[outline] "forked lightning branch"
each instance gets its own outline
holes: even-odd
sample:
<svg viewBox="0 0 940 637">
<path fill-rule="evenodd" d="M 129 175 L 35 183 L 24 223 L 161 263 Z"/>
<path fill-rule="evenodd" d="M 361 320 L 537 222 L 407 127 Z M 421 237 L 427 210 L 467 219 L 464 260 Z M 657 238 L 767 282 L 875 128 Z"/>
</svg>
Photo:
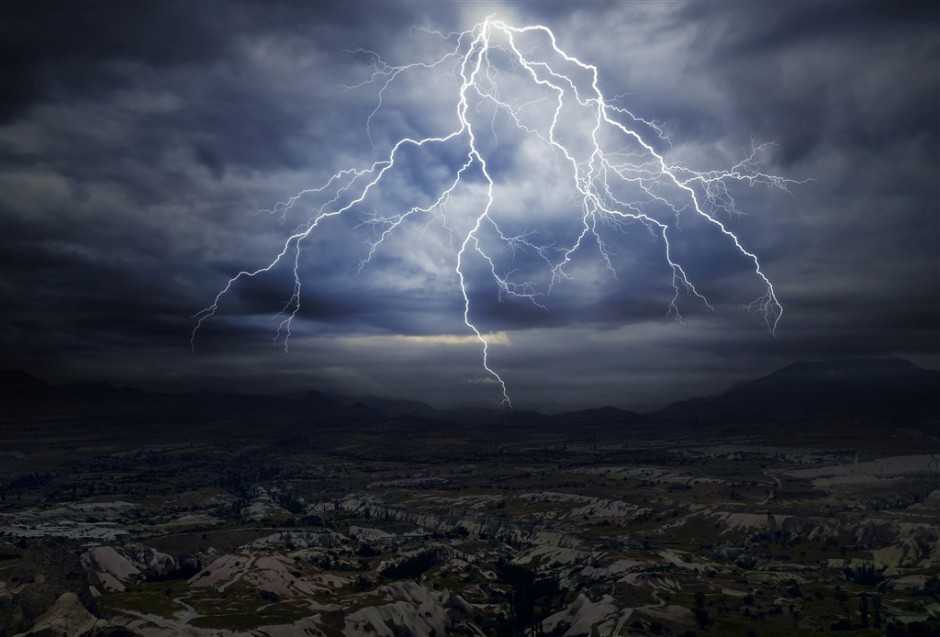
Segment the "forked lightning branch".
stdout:
<svg viewBox="0 0 940 637">
<path fill-rule="evenodd" d="M 760 171 L 756 157 L 760 147 L 738 164 L 723 170 L 698 171 L 667 161 L 663 133 L 654 122 L 638 117 L 601 91 L 598 68 L 562 51 L 548 26 L 515 27 L 495 19 L 488 19 L 463 33 L 427 33 L 446 42 L 446 52 L 433 60 L 398 66 L 388 65 L 376 52 L 358 50 L 372 59 L 372 74 L 357 87 L 375 86 L 379 98 L 365 125 L 371 139 L 390 90 L 411 74 L 432 71 L 454 79 L 449 118 L 454 128 L 425 137 L 405 135 L 390 144 L 390 149 L 370 165 L 338 171 L 320 186 L 302 191 L 268 211 L 283 215 L 305 204 L 312 212 L 265 265 L 233 275 L 208 306 L 197 313 L 191 337 L 193 348 L 199 328 L 219 311 L 222 300 L 240 281 L 259 276 L 284 263 L 292 269 L 292 286 L 281 309 L 275 339 L 288 347 L 293 323 L 300 312 L 304 280 L 300 259 L 311 237 L 328 232 L 335 217 L 355 217 L 355 227 L 369 233 L 367 252 L 358 268 L 364 270 L 387 241 L 407 224 L 440 222 L 450 235 L 457 293 L 463 300 L 462 322 L 480 344 L 483 370 L 498 384 L 503 405 L 511 407 L 507 384 L 491 362 L 488 339 L 475 318 L 470 270 L 481 268 L 501 298 L 530 303 L 545 309 L 554 285 L 569 278 L 575 257 L 587 249 L 614 274 L 610 235 L 616 240 L 624 226 L 638 224 L 655 238 L 673 289 L 667 312 L 679 319 L 682 298 L 711 307 L 675 254 L 671 242 L 684 217 L 692 215 L 718 233 L 750 266 L 763 292 L 748 306 L 773 333 L 784 311 L 759 260 L 726 225 L 728 215 L 736 213 L 731 183 L 762 184 L 784 189 L 792 181 Z M 572 195 L 564 203 L 567 235 L 530 231 L 549 221 L 534 209 L 524 231 L 500 218 L 497 186 L 504 163 L 499 144 L 525 140 L 550 157 Z M 369 203 L 404 164 L 414 161 L 415 153 L 444 153 L 455 146 L 460 149 L 449 176 L 441 180 L 427 200 L 393 211 L 377 210 Z M 457 220 L 454 201 L 472 181 L 477 200 L 471 207 L 461 206 Z M 513 131 L 500 137 L 498 128 Z M 530 265 L 516 268 L 517 260 Z"/>
</svg>

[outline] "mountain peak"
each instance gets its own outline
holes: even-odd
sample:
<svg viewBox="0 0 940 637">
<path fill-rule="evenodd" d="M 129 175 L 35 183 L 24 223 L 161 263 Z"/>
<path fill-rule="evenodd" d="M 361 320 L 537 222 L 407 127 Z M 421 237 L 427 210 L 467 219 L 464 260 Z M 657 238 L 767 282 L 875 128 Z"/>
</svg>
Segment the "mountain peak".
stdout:
<svg viewBox="0 0 940 637">
<path fill-rule="evenodd" d="M 829 417 L 849 418 L 853 420 L 914 418 L 938 414 L 935 386 L 938 373 L 926 370 L 902 358 L 864 358 L 809 361 L 794 363 L 753 381 L 738 383 L 720 396 L 676 403 L 657 413 L 672 420 L 705 421 L 771 421 Z"/>
<path fill-rule="evenodd" d="M 763 378 L 782 378 L 812 380 L 820 379 L 839 380 L 859 380 L 914 375 L 924 372 L 922 368 L 905 359 L 899 358 L 858 358 L 856 359 L 843 359 L 797 362 L 778 370 Z"/>
<path fill-rule="evenodd" d="M 25 372 L 18 370 L 0 370 L 0 391 L 13 393 L 25 390 L 36 390 L 49 386 L 45 382 Z"/>
</svg>

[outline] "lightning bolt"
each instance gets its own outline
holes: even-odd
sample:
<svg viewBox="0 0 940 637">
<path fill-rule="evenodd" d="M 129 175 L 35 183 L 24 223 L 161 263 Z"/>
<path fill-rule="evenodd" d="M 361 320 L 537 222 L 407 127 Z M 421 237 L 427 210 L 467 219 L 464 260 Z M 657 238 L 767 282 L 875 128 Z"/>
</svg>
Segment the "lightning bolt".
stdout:
<svg viewBox="0 0 940 637">
<path fill-rule="evenodd" d="M 702 172 L 669 162 L 654 144 L 669 141 L 659 125 L 615 104 L 600 91 L 598 68 L 562 51 L 552 30 L 542 25 L 516 27 L 491 17 L 467 31 L 445 34 L 428 30 L 448 43 L 447 53 L 431 61 L 398 66 L 388 65 L 377 53 L 359 48 L 352 53 L 369 55 L 373 73 L 363 82 L 345 89 L 377 86 L 378 100 L 365 125 L 374 149 L 373 121 L 383 106 L 387 90 L 401 77 L 415 70 L 442 70 L 458 81 L 455 129 L 436 136 L 399 138 L 382 158 L 362 169 L 345 169 L 333 175 L 322 186 L 304 190 L 264 212 L 284 218 L 304 199 L 325 198 L 283 243 L 279 252 L 265 265 L 233 275 L 208 306 L 196 313 L 190 342 L 194 350 L 198 329 L 219 311 L 220 303 L 239 281 L 256 277 L 287 261 L 293 272 L 292 292 L 280 311 L 274 342 L 289 346 L 292 324 L 301 309 L 302 281 L 300 259 L 304 243 L 334 217 L 362 214 L 356 228 L 372 228 L 367 256 L 358 264 L 361 273 L 384 243 L 409 219 L 423 217 L 428 225 L 436 221 L 449 231 L 455 255 L 453 264 L 463 301 L 463 322 L 482 347 L 482 368 L 500 386 L 502 405 L 512 408 L 506 382 L 490 364 L 488 339 L 474 322 L 466 265 L 472 254 L 483 261 L 502 298 L 519 299 L 546 310 L 543 300 L 559 281 L 568 279 L 573 258 L 589 241 L 595 245 L 601 262 L 616 277 L 610 248 L 600 233 L 604 226 L 622 230 L 628 224 L 639 223 L 661 244 L 664 261 L 672 278 L 673 293 L 667 312 L 681 322 L 679 303 L 683 293 L 712 308 L 674 256 L 671 237 L 684 215 L 695 215 L 720 232 L 740 255 L 748 259 L 765 292 L 747 306 L 774 334 L 784 311 L 756 254 L 749 252 L 720 216 L 738 214 L 729 186 L 733 182 L 785 189 L 795 181 L 762 172 L 757 158 L 767 145 L 753 145 L 747 158 L 726 170 Z M 491 167 L 492 158 L 481 138 L 497 139 L 497 116 L 502 116 L 518 132 L 536 140 L 552 153 L 573 187 L 579 230 L 565 243 L 538 241 L 532 233 L 506 234 L 493 215 L 496 182 Z M 366 202 L 410 152 L 453 144 L 461 143 L 465 159 L 427 205 L 417 205 L 393 214 L 369 212 Z M 475 174 L 485 185 L 485 195 L 465 230 L 457 232 L 445 213 L 458 188 Z M 547 284 L 515 279 L 513 271 L 503 271 L 498 264 L 498 252 L 531 254 L 547 273 Z M 502 89 L 507 77 L 525 84 L 526 99 L 505 97 Z M 581 136 L 572 140 L 571 128 L 582 130 Z M 551 114 L 547 121 L 539 122 L 539 115 Z"/>
</svg>

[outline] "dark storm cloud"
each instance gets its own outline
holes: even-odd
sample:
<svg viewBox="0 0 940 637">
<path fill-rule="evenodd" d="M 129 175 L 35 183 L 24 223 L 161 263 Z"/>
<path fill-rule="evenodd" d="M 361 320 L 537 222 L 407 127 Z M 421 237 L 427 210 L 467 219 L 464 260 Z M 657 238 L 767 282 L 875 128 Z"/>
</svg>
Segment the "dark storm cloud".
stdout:
<svg viewBox="0 0 940 637">
<path fill-rule="evenodd" d="M 226 55 L 228 43 L 223 34 L 215 30 L 202 9 L 208 5 L 169 2 L 115 3 L 84 3 L 11 2 L 5 5 L 0 50 L 3 67 L 1 122 L 20 116 L 38 102 L 55 98 L 72 91 L 102 90 L 122 81 L 111 73 L 109 65 L 122 60 L 134 60 L 157 66 L 168 66 L 207 61 Z"/>
<path fill-rule="evenodd" d="M 363 168 L 381 157 L 396 136 L 434 133 L 453 125 L 453 78 L 443 73 L 403 78 L 373 121 L 371 145 L 364 123 L 377 102 L 375 87 L 343 89 L 369 79 L 374 58 L 351 50 L 371 48 L 393 64 L 432 59 L 443 43 L 411 26 L 451 32 L 491 12 L 553 27 L 562 47 L 599 67 L 601 87 L 639 115 L 660 121 L 672 142 L 656 141 L 670 159 L 708 170 L 739 162 L 751 141 L 777 143 L 764 154 L 767 170 L 809 183 L 791 185 L 791 194 L 744 186 L 733 190 L 744 217 L 721 217 L 760 258 L 786 309 L 775 338 L 743 306 L 761 292 L 750 265 L 715 231 L 686 218 L 673 235 L 675 253 L 714 306 L 714 312 L 686 293 L 679 296 L 684 326 L 666 318 L 672 275 L 644 229 L 607 230 L 617 278 L 597 263 L 597 245 L 587 245 L 572 265 L 573 280 L 560 282 L 542 308 L 500 297 L 480 259 L 467 261 L 474 317 L 486 333 L 502 334 L 491 355 L 524 406 L 558 408 L 609 403 L 633 406 L 709 391 L 801 358 L 860 355 L 902 355 L 936 368 L 940 317 L 940 133 L 936 7 L 928 3 L 492 3 L 44 3 L 10 2 L 0 8 L 0 132 L 2 136 L 1 289 L 5 314 L 0 330 L 5 364 L 58 378 L 89 378 L 173 387 L 246 385 L 271 391 L 312 385 L 446 402 L 491 398 L 473 339 L 467 341 L 448 232 L 438 223 L 408 223 L 360 273 L 371 228 L 356 226 L 370 213 L 389 213 L 433 200 L 467 151 L 461 144 L 408 155 L 390 181 L 348 219 L 335 219 L 306 244 L 301 260 L 306 276 L 290 355 L 270 345 L 293 284 L 287 261 L 255 281 L 238 283 L 200 335 L 196 356 L 189 354 L 190 315 L 209 304 L 230 276 L 265 265 L 321 201 L 309 197 L 283 219 L 256 213 L 344 168 Z M 501 216 L 552 244 L 565 226 L 517 219 L 521 210 L 547 214 L 546 198 L 567 196 L 552 177 L 531 169 L 506 130 L 492 142 Z M 470 211 L 483 181 L 477 173 L 453 204 Z M 518 258 L 515 277 L 539 276 L 534 264 Z"/>
<path fill-rule="evenodd" d="M 930 70 L 936 68 L 937 50 L 935 39 L 938 18 L 936 8 L 922 3 L 864 3 L 787 3 L 747 7 L 716 19 L 727 24 L 722 31 L 725 36 L 716 46 L 713 64 L 735 94 L 744 98 L 740 104 L 748 120 L 762 123 L 761 110 L 783 120 L 780 160 L 786 166 L 808 155 L 821 144 L 855 145 L 872 150 L 884 150 L 885 144 L 902 143 L 913 137 L 926 136 L 924 152 L 937 154 L 936 84 Z M 812 57 L 815 64 L 788 64 L 786 60 Z M 767 95 L 773 95 L 776 100 L 772 111 L 766 107 Z M 691 14 L 704 14 L 708 8 L 691 6 Z"/>
<path fill-rule="evenodd" d="M 734 11 L 727 11 L 713 3 L 699 3 L 686 5 L 685 11 L 688 19 L 710 18 L 709 14 L 721 13 L 723 18 L 738 27 L 724 31 L 719 49 L 725 58 L 757 54 L 772 54 L 784 48 L 810 44 L 818 40 L 836 40 L 879 39 L 890 33 L 892 37 L 918 36 L 918 32 L 929 32 L 935 27 L 938 17 L 936 8 L 925 3 L 909 2 L 886 3 L 876 2 L 799 3 L 767 3 L 762 7 L 741 5 Z"/>
</svg>

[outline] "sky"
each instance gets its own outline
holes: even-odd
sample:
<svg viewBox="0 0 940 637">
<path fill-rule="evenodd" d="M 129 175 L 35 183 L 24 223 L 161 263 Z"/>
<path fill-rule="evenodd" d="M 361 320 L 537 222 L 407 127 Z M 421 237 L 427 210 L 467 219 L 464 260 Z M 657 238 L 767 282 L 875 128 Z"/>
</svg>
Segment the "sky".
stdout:
<svg viewBox="0 0 940 637">
<path fill-rule="evenodd" d="M 307 389 L 418 400 L 440 407 L 499 406 L 504 382 L 514 407 L 548 412 L 610 405 L 646 411 L 679 399 L 719 392 L 798 360 L 899 356 L 931 369 L 940 367 L 940 13 L 936 3 L 830 2 L 280 2 L 12 2 L 0 7 L 0 367 L 25 370 L 49 381 L 102 381 L 160 391 L 294 392 Z M 544 82 L 538 85 L 510 52 L 505 35 L 494 35 L 488 70 L 469 94 L 465 116 L 481 158 L 466 169 L 443 205 L 435 206 L 470 156 L 467 130 L 444 142 L 399 148 L 381 182 L 353 201 L 400 141 L 460 133 L 461 60 L 486 16 L 516 27 L 545 25 L 565 53 L 597 68 L 597 86 L 618 120 L 643 141 L 606 126 L 592 139 L 592 106 L 571 99 L 591 92 L 591 76 L 553 51 L 545 32 L 519 33 L 517 45 Z M 583 227 L 584 202 L 572 178 L 575 163 L 588 171 L 594 141 L 625 178 L 611 177 L 606 206 L 647 220 L 597 213 L 597 234 L 568 254 Z M 288 240 L 324 212 L 331 213 L 269 272 L 236 280 L 190 342 L 196 318 L 236 274 L 269 266 Z M 679 176 L 728 170 L 777 176 L 787 181 L 729 179 L 726 190 L 692 181 L 688 192 L 661 174 L 658 157 Z M 768 280 L 783 312 L 765 317 L 750 303 L 767 292 Z M 556 128 L 550 128 L 558 98 L 544 80 L 570 77 Z M 471 323 L 489 343 L 486 372 L 481 343 L 464 320 L 463 276 Z M 278 313 L 295 314 L 286 348 Z M 299 309 L 292 305 L 294 256 L 301 285 Z M 464 240 L 484 210 L 489 214 L 462 254 Z M 676 269 L 687 277 L 670 312 Z M 409 65 L 386 86 L 390 69 Z"/>
</svg>

